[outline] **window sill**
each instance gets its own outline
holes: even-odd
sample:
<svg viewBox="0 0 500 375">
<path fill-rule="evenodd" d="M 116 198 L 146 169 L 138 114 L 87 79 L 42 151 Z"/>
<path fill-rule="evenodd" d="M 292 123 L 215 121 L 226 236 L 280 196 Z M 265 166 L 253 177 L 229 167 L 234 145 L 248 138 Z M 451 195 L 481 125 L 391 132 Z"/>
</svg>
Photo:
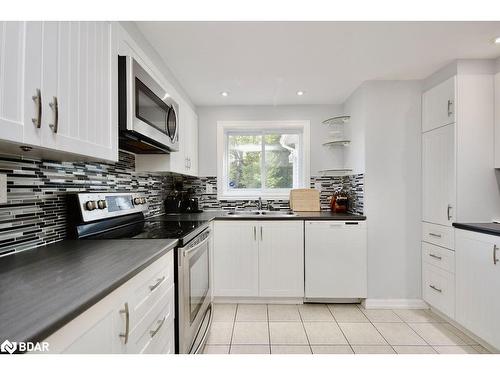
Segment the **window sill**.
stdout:
<svg viewBox="0 0 500 375">
<path fill-rule="evenodd" d="M 289 192 L 282 194 L 264 194 L 252 195 L 244 194 L 240 195 L 230 194 L 218 194 L 217 197 L 218 200 L 230 201 L 247 200 L 257 201 L 260 197 L 264 200 L 286 200 L 288 201 L 290 196 Z"/>
</svg>

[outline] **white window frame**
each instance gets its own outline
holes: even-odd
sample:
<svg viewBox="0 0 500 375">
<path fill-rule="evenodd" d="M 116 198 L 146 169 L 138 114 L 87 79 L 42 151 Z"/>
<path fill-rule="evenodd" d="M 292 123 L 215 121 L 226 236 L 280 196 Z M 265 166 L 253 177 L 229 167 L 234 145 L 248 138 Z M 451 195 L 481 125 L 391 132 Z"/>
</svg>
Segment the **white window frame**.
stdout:
<svg viewBox="0 0 500 375">
<path fill-rule="evenodd" d="M 249 132 L 254 131 L 258 132 L 267 131 L 282 132 L 288 130 L 295 130 L 301 132 L 302 142 L 302 162 L 298 164 L 301 171 L 301 175 L 298 188 L 308 188 L 310 184 L 310 122 L 307 120 L 294 121 L 287 120 L 283 121 L 217 121 L 217 195 L 218 199 L 229 200 L 255 199 L 261 197 L 267 199 L 289 199 L 290 189 L 270 189 L 266 190 L 256 189 L 246 189 L 243 191 L 237 191 L 229 190 L 227 184 L 227 171 L 228 173 L 226 135 L 228 133 Z"/>
</svg>

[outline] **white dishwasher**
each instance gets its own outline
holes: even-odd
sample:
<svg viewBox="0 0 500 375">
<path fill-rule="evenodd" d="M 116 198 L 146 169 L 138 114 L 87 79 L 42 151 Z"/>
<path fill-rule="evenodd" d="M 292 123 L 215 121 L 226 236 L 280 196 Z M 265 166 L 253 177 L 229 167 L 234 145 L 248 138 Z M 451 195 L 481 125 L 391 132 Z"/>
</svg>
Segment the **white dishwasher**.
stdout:
<svg viewBox="0 0 500 375">
<path fill-rule="evenodd" d="M 305 298 L 309 301 L 323 301 L 329 299 L 356 299 L 367 298 L 367 266 L 366 221 L 305 221 Z"/>
</svg>

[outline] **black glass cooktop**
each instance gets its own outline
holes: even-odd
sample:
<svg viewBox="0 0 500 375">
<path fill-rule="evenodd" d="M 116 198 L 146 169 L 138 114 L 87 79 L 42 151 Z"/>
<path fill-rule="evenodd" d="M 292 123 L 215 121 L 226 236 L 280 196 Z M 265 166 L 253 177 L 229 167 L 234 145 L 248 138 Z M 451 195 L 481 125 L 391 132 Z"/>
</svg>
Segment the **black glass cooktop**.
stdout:
<svg viewBox="0 0 500 375">
<path fill-rule="evenodd" d="M 208 226 L 205 221 L 165 221 L 147 220 L 134 223 L 96 234 L 88 238 L 97 239 L 121 239 L 125 238 L 138 239 L 152 239 L 175 238 L 180 240 L 185 243 Z"/>
</svg>

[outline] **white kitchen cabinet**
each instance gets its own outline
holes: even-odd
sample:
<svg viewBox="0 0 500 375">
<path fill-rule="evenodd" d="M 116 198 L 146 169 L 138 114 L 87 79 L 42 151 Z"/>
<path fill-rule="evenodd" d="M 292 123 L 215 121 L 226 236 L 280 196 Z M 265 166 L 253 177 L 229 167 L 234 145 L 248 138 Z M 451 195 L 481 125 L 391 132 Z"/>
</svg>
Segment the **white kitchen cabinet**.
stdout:
<svg viewBox="0 0 500 375">
<path fill-rule="evenodd" d="M 495 157 L 495 168 L 500 168 L 500 72 L 496 72 L 494 80 L 495 92 L 494 96 L 495 98 Z"/>
<path fill-rule="evenodd" d="M 423 298 L 428 304 L 437 309 L 449 317 L 453 319 L 455 315 L 455 275 L 424 260 L 422 267 L 422 294 Z"/>
<path fill-rule="evenodd" d="M 36 88 L 30 88 L 28 83 L 24 81 L 25 70 L 24 67 L 25 62 L 31 57 L 31 54 L 40 55 L 34 49 L 27 50 L 28 56 L 25 55 L 26 46 L 33 44 L 26 40 L 26 22 L 1 21 L 0 26 L 0 140 L 21 143 L 23 142 L 24 131 L 25 127 L 30 127 L 34 126 L 30 117 L 26 116 L 24 108 L 26 105 L 32 115 L 31 110 L 34 105 L 31 96 L 36 94 Z M 24 98 L 28 98 L 26 104 Z"/>
<path fill-rule="evenodd" d="M 230 220 L 214 222 L 214 297 L 293 297 L 302 298 L 304 293 L 303 262 L 303 221 L 253 221 Z"/>
<path fill-rule="evenodd" d="M 455 125 L 451 124 L 430 131 L 423 134 L 422 142 L 423 152 L 422 156 L 423 178 L 423 221 L 436 224 L 451 226 L 454 218 L 454 211 L 456 206 L 455 154 Z"/>
<path fill-rule="evenodd" d="M 10 77 L 0 83 L 1 91 L 8 91 L 10 95 L 1 94 L 1 100 L 6 100 L 0 110 L 1 121 L 7 121 L 0 131 L 0 139 L 34 147 L 29 154 L 58 159 L 80 159 L 84 158 L 117 161 L 118 157 L 117 100 L 117 50 L 115 24 L 110 22 L 9 22 L 3 24 L 2 33 L 4 38 L 7 58 L 4 63 L 4 69 Z"/>
<path fill-rule="evenodd" d="M 455 77 L 452 77 L 445 81 L 425 92 L 422 97 L 423 116 L 422 117 L 422 131 L 424 132 L 446 125 L 450 124 L 455 122 L 455 110 L 456 86 Z"/>
<path fill-rule="evenodd" d="M 174 314 L 174 287 L 173 252 L 170 251 L 138 274 L 44 340 L 50 344 L 50 353 L 100 354 L 117 353 L 173 353 L 175 349 Z"/>
<path fill-rule="evenodd" d="M 476 335 L 494 347 L 500 350 L 500 299 L 498 295 L 500 288 L 500 237 L 456 229 L 456 321 Z"/>
<path fill-rule="evenodd" d="M 214 271 L 213 279 L 214 283 L 213 288 L 213 293 L 215 297 L 257 297 L 259 294 L 259 279 L 258 240 L 257 236 L 258 226 L 258 221 L 244 221 L 236 220 L 234 221 L 216 221 L 214 224 L 214 233 L 213 237 L 214 245 L 213 271 Z"/>
<path fill-rule="evenodd" d="M 273 221 L 261 221 L 258 228 L 259 246 L 259 295 L 265 297 L 303 297 L 304 293 L 304 225 L 303 221 Z"/>
<path fill-rule="evenodd" d="M 366 222 L 318 221 L 305 221 L 305 299 L 332 299 L 337 298 L 342 299 L 365 298 L 367 294 L 367 265 Z"/>
</svg>

